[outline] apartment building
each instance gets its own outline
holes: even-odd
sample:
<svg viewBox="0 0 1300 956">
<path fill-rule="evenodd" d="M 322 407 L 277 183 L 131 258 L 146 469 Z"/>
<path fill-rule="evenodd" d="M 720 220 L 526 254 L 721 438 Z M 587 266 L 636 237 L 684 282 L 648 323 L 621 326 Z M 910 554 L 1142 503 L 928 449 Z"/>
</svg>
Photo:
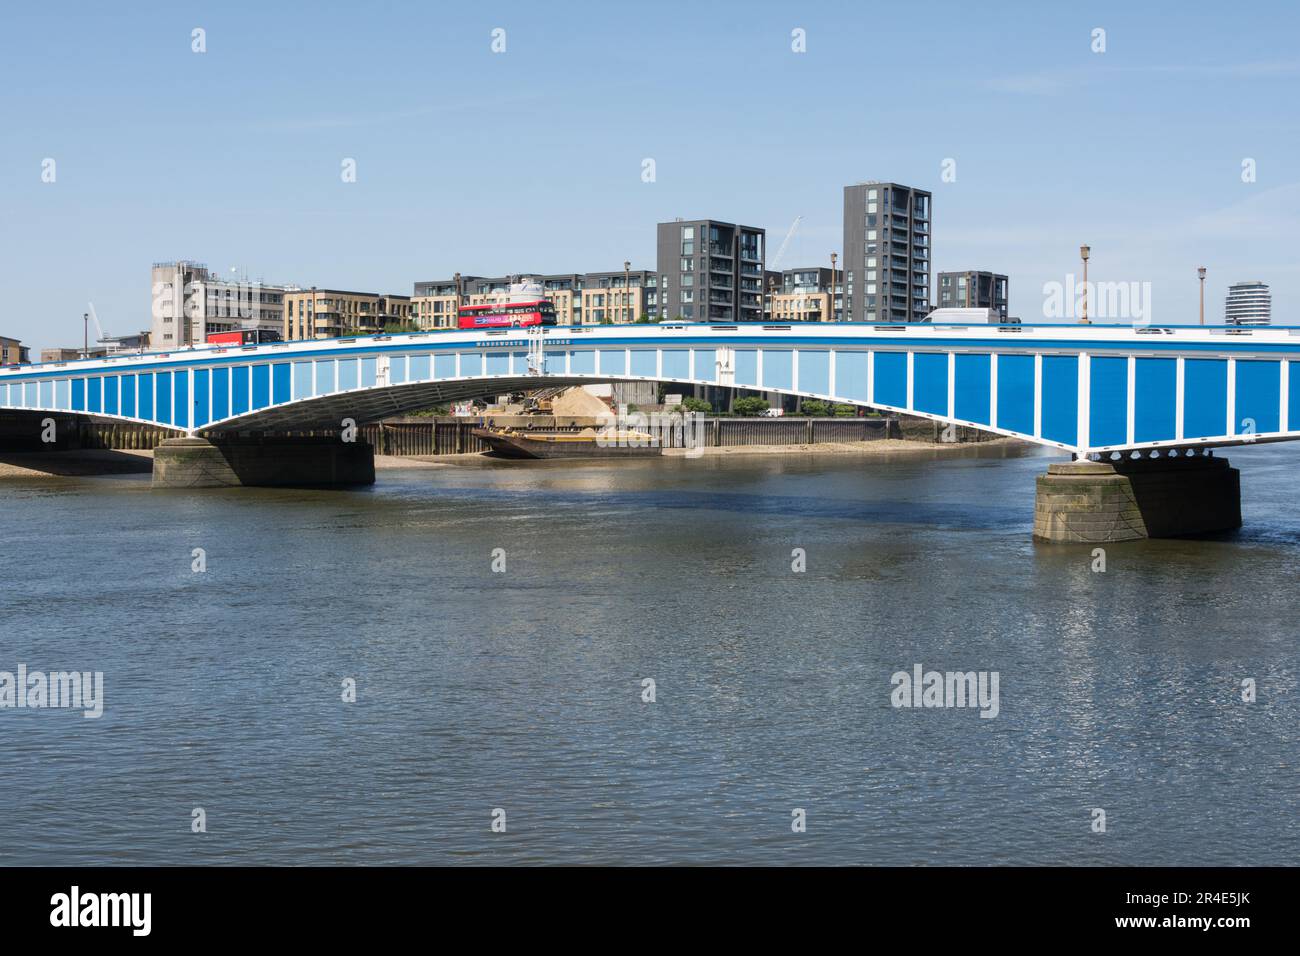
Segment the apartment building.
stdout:
<svg viewBox="0 0 1300 956">
<path fill-rule="evenodd" d="M 40 353 L 40 363 L 55 363 L 73 361 L 84 358 L 100 358 L 109 355 L 107 348 L 101 346 L 88 349 L 59 347 L 42 349 Z"/>
<path fill-rule="evenodd" d="M 789 269 L 776 273 L 769 273 L 768 319 L 775 322 L 811 321 L 815 322 L 828 321 L 831 314 L 831 270 L 827 267 L 805 267 Z"/>
<path fill-rule="evenodd" d="M 149 335 L 150 347 L 158 350 L 204 344 L 209 333 L 248 329 L 281 331 L 283 324 L 283 302 L 286 286 L 265 284 L 260 280 L 226 279 L 212 273 L 205 264 L 186 260 L 153 263 L 151 274 L 151 327 Z"/>
<path fill-rule="evenodd" d="M 706 219 L 690 220 L 679 219 L 657 225 L 658 318 L 694 321 L 763 321 L 766 236 L 764 229 Z"/>
<path fill-rule="evenodd" d="M 555 309 L 557 325 L 580 325 L 585 323 L 632 322 L 644 315 L 654 316 L 658 305 L 657 274 L 648 270 L 629 270 L 618 271 L 543 275 L 527 272 L 497 277 L 457 275 L 450 279 L 415 282 L 412 309 L 415 323 L 422 329 L 456 328 L 458 305 L 492 304 L 504 301 L 510 284 L 525 278 L 538 282 Z"/>
<path fill-rule="evenodd" d="M 539 275 L 531 272 L 494 278 L 457 274 L 450 279 L 415 282 L 412 300 L 413 322 L 423 330 L 456 328 L 459 307 L 469 305 L 492 304 L 505 300 L 510 284 L 526 277 L 539 282 L 555 307 L 558 325 L 578 324 L 581 320 L 581 275 L 575 274 Z"/>
<path fill-rule="evenodd" d="M 451 279 L 420 282 L 415 283 L 411 301 L 412 321 L 421 331 L 457 328 L 457 317 L 459 306 L 463 304 L 461 294 L 468 284 L 480 278 L 473 276 L 462 276 L 458 273 Z"/>
<path fill-rule="evenodd" d="M 1009 278 L 1005 275 L 981 271 L 943 272 L 938 274 L 936 308 L 974 308 L 991 309 L 998 314 L 1000 323 L 1008 320 L 1008 294 Z"/>
<path fill-rule="evenodd" d="M 317 288 L 305 289 L 290 289 L 285 292 L 281 331 L 286 340 L 316 339 L 381 333 L 387 328 L 412 325 L 412 300 L 409 296 Z"/>
<path fill-rule="evenodd" d="M 652 270 L 628 270 L 584 274 L 581 293 L 582 303 L 582 321 L 588 324 L 615 324 L 632 323 L 643 317 L 658 317 L 658 276 Z"/>
<path fill-rule="evenodd" d="M 26 364 L 30 363 L 30 356 L 28 347 L 22 346 L 19 340 L 0 335 L 0 365 L 7 365 Z"/>
<path fill-rule="evenodd" d="M 844 187 L 842 290 L 845 316 L 851 321 L 899 323 L 921 321 L 929 312 L 931 253 L 931 192 L 895 183 L 870 181 Z"/>
</svg>

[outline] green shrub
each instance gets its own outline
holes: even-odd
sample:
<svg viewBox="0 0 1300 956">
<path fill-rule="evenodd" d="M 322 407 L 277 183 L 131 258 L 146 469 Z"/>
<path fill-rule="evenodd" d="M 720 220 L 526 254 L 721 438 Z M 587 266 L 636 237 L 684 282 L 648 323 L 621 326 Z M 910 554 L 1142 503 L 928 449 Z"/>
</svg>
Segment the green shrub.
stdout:
<svg viewBox="0 0 1300 956">
<path fill-rule="evenodd" d="M 767 400 L 760 397 L 745 397 L 734 400 L 732 406 L 733 410 L 737 415 L 746 416 L 755 416 L 763 414 L 770 407 Z"/>
</svg>

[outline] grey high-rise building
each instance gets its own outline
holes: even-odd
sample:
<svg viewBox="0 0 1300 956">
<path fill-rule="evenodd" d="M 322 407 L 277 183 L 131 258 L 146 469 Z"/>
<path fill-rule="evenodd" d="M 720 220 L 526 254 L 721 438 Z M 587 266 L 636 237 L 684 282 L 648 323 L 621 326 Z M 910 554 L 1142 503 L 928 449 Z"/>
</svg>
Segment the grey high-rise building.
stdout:
<svg viewBox="0 0 1300 956">
<path fill-rule="evenodd" d="M 981 271 L 943 272 L 938 274 L 936 308 L 978 308 L 991 309 L 997 312 L 1001 321 L 1006 323 L 1008 316 L 1008 296 L 1009 278 L 1005 275 Z"/>
<path fill-rule="evenodd" d="M 841 267 L 847 318 L 851 321 L 899 323 L 921 321 L 929 312 L 931 249 L 931 192 L 895 183 L 870 181 L 844 187 L 843 241 L 844 260 Z"/>
<path fill-rule="evenodd" d="M 1261 281 L 1236 282 L 1230 286 L 1225 304 L 1225 324 L 1252 326 L 1270 325 L 1271 321 L 1271 298 L 1269 286 Z"/>
<path fill-rule="evenodd" d="M 657 230 L 657 264 L 659 276 L 658 317 L 696 321 L 762 321 L 764 316 L 765 230 L 721 221 L 702 219 L 659 223 Z"/>
</svg>

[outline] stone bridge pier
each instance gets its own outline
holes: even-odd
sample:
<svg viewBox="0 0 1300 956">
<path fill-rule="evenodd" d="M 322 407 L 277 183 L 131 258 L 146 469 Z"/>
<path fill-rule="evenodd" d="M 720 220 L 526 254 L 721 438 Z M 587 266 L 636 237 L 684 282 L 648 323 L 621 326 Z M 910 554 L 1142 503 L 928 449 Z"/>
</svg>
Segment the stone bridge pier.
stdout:
<svg viewBox="0 0 1300 956">
<path fill-rule="evenodd" d="M 1139 539 L 1207 535 L 1233 531 L 1241 527 L 1240 474 L 1225 458 L 1190 451 L 1179 454 L 1111 461 L 1080 460 L 1049 465 L 1048 473 L 1037 478 L 1033 534 L 1036 539 L 1052 542 L 1109 543 Z"/>
<path fill-rule="evenodd" d="M 337 437 L 188 437 L 165 440 L 154 449 L 152 488 L 279 487 L 342 487 L 374 484 L 375 478 L 373 446 L 363 441 L 344 442 Z"/>
</svg>

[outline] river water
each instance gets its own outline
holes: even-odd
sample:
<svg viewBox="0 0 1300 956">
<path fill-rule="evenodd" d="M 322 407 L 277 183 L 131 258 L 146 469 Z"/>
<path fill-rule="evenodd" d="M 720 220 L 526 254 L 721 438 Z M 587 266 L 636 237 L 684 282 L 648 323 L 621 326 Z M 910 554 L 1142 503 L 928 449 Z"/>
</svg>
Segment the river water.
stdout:
<svg viewBox="0 0 1300 956">
<path fill-rule="evenodd" d="M 1296 586 L 1300 569 L 1299 448 L 1274 446 L 1238 450 L 1246 529 L 1225 539 L 1110 545 L 1102 573 L 1088 547 L 1036 545 L 1030 539 L 1034 480 L 1051 458 L 998 446 L 940 458 L 757 456 L 592 463 L 478 462 L 387 472 L 368 490 L 151 492 L 145 476 L 0 481 L 0 669 L 103 671 L 104 714 L 95 720 L 70 710 L 0 709 L 0 865 L 110 863 L 377 863 L 1288 864 L 1300 860 L 1300 766 Z M 893 674 L 923 670 L 997 672 L 997 709 L 892 707 Z M 1244 680 L 1254 679 L 1257 699 L 1242 701 Z M 199 807 L 207 832 L 192 832 Z"/>
</svg>

